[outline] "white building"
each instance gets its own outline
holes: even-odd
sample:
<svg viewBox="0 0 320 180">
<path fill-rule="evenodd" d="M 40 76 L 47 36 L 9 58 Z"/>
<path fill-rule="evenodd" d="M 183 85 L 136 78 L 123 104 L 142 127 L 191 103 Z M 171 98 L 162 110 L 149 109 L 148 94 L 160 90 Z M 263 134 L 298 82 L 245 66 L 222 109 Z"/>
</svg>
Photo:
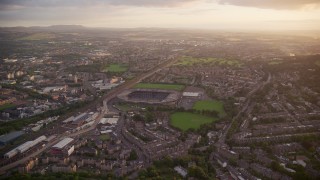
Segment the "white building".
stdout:
<svg viewBox="0 0 320 180">
<path fill-rule="evenodd" d="M 174 166 L 174 170 L 184 178 L 187 176 L 187 170 L 180 166 L 176 166 L 175 168 Z"/>
</svg>

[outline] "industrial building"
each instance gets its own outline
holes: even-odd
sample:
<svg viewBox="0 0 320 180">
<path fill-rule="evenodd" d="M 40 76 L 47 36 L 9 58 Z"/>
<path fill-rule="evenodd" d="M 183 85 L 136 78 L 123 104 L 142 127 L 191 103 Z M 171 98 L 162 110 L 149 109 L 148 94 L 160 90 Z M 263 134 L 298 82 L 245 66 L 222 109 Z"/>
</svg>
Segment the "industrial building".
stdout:
<svg viewBox="0 0 320 180">
<path fill-rule="evenodd" d="M 76 117 L 72 116 L 63 121 L 63 123 L 67 123 L 72 122 L 75 118 Z"/>
<path fill-rule="evenodd" d="M 3 135 L 0 136 L 0 146 L 3 145 L 5 145 L 13 141 L 25 133 L 22 131 L 16 131 Z"/>
<path fill-rule="evenodd" d="M 117 123 L 119 119 L 118 117 L 115 117 L 111 118 L 103 118 L 100 120 L 100 124 L 108 124 L 113 125 L 117 124 Z"/>
<path fill-rule="evenodd" d="M 54 155 L 68 155 L 68 156 L 72 154 L 74 150 L 74 146 L 70 144 L 75 140 L 72 138 L 67 137 L 65 138 L 53 146 L 52 145 L 51 152 Z"/>
<path fill-rule="evenodd" d="M 8 152 L 3 156 L 6 158 L 10 158 L 15 156 L 20 153 L 23 153 L 27 151 L 38 144 L 46 140 L 47 139 L 46 136 L 41 136 L 36 139 L 32 141 L 28 141 L 15 148 Z"/>
<path fill-rule="evenodd" d="M 89 118 L 89 114 L 87 113 L 83 113 L 74 118 L 71 124 L 73 125 L 80 126 L 85 122 L 85 120 Z"/>
</svg>

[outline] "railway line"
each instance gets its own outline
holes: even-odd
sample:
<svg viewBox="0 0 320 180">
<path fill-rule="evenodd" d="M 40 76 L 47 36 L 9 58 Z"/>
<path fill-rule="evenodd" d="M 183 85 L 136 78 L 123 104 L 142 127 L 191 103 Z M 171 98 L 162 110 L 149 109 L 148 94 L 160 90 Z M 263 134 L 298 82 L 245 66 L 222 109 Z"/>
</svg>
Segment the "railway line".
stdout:
<svg viewBox="0 0 320 180">
<path fill-rule="evenodd" d="M 126 82 L 119 86 L 113 89 L 108 93 L 99 99 L 94 102 L 87 105 L 86 108 L 87 109 L 91 108 L 92 106 L 96 106 L 102 103 L 102 101 L 104 105 L 102 110 L 95 120 L 93 124 L 89 128 L 83 129 L 79 131 L 73 132 L 75 133 L 64 132 L 57 136 L 57 138 L 53 141 L 46 144 L 46 146 L 39 150 L 31 154 L 27 155 L 23 158 L 13 162 L 4 166 L 0 167 L 0 175 L 13 168 L 28 161 L 31 158 L 35 157 L 39 155 L 50 148 L 55 144 L 60 141 L 60 139 L 67 136 L 70 137 L 75 137 L 95 129 L 98 124 L 100 120 L 108 110 L 106 105 L 108 101 L 109 101 L 114 98 L 120 93 L 127 89 L 131 88 L 136 84 L 149 77 L 162 69 L 170 66 L 177 62 L 179 58 L 174 58 L 176 59 L 170 59 L 158 65 L 151 69 L 147 72 L 141 74 L 131 80 Z"/>
</svg>

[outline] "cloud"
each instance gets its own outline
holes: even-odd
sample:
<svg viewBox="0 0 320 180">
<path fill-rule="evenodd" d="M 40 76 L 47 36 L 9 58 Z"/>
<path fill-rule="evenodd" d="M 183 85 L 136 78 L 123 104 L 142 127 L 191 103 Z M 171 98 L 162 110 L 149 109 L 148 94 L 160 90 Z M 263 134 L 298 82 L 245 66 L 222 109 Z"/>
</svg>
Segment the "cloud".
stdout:
<svg viewBox="0 0 320 180">
<path fill-rule="evenodd" d="M 0 0 L 0 10 L 13 10 L 26 8 L 39 7 L 49 8 L 56 7 L 80 7 L 80 8 L 111 6 L 126 6 L 149 7 L 173 7 L 182 6 L 190 3 L 197 2 L 207 2 L 216 3 L 224 5 L 230 5 L 241 6 L 262 8 L 269 9 L 297 9 L 305 7 L 313 8 L 320 7 L 320 3 L 319 0 Z"/>
<path fill-rule="evenodd" d="M 0 0 L 0 10 L 13 10 L 26 8 L 37 7 L 43 7 L 47 8 L 58 7 L 85 7 L 108 6 L 135 6 L 156 7 L 174 7 L 179 6 L 193 2 L 200 1 L 202 0 L 32 0 L 28 1 L 24 0 Z"/>
<path fill-rule="evenodd" d="M 220 4 L 226 4 L 240 6 L 255 7 L 259 8 L 272 9 L 299 9 L 305 7 L 315 7 L 320 5 L 320 4 L 319 0 L 221 0 L 217 2 Z"/>
</svg>

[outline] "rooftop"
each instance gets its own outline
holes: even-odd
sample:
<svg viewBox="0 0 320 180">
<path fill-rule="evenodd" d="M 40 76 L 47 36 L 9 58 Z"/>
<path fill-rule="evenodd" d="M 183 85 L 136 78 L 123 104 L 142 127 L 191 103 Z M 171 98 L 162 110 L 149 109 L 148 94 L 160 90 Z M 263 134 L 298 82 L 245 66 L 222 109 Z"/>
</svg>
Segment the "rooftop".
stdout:
<svg viewBox="0 0 320 180">
<path fill-rule="evenodd" d="M 24 132 L 22 131 L 16 131 L 6 134 L 0 136 L 0 143 L 6 143 L 15 139 L 24 134 Z"/>
<path fill-rule="evenodd" d="M 62 149 L 63 148 L 74 140 L 75 139 L 67 137 L 65 138 L 53 146 L 53 148 Z"/>
</svg>

